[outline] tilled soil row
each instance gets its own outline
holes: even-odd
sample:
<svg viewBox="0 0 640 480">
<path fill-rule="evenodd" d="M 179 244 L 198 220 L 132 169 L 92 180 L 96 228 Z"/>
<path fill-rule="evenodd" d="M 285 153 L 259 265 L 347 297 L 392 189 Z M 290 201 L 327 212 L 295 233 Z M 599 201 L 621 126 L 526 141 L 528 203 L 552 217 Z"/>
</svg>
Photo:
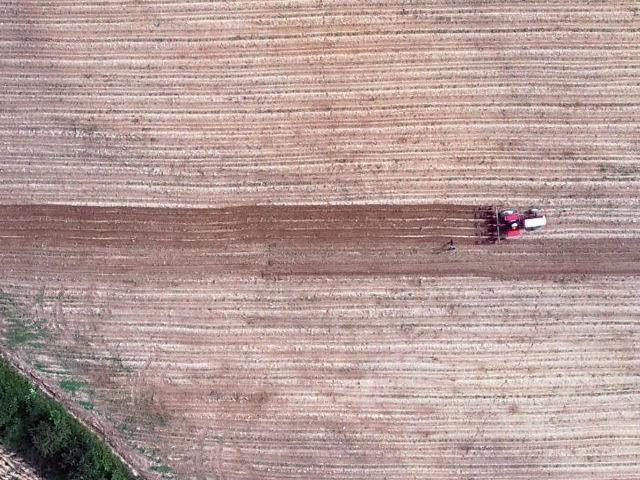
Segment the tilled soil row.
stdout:
<svg viewBox="0 0 640 480">
<path fill-rule="evenodd" d="M 414 206 L 267 206 L 214 209 L 154 209 L 41 206 L 0 207 L 2 222 L 1 238 L 6 251 L 5 267 L 26 274 L 36 261 L 42 271 L 65 277 L 92 272 L 99 278 L 126 278 L 163 272 L 167 279 L 193 275 L 206 276 L 236 273 L 265 276 L 294 275 L 360 275 L 371 274 L 483 276 L 522 279 L 567 274 L 638 274 L 640 270 L 639 240 L 634 238 L 610 240 L 592 239 L 545 239 L 543 233 L 526 234 L 522 240 L 495 243 L 491 216 L 494 208 L 438 204 Z M 446 245 L 451 239 L 459 246 L 455 253 L 446 252 Z M 56 251 L 65 254 L 49 255 Z"/>
</svg>

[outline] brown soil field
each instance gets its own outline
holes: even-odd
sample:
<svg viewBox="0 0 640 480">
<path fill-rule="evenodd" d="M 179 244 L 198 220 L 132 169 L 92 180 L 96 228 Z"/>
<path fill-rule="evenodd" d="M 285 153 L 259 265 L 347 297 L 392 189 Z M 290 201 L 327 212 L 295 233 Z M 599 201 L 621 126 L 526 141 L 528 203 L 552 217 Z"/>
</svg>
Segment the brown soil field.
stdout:
<svg viewBox="0 0 640 480">
<path fill-rule="evenodd" d="M 119 450 L 138 470 L 152 474 L 161 459 L 182 478 L 542 478 L 634 478 L 640 463 L 638 355 L 640 240 L 554 239 L 541 232 L 515 242 L 487 243 L 477 232 L 474 207 L 427 205 L 420 206 L 246 207 L 206 210 L 39 206 L 3 207 L 1 269 L 5 293 L 17 299 L 26 313 L 45 322 L 49 332 L 42 345 L 19 348 L 15 355 L 30 359 L 36 374 L 53 383 L 71 379 L 83 386 L 67 398 L 68 403 L 89 402 Z M 450 237 L 458 238 L 458 251 L 451 255 L 442 248 Z"/>
<path fill-rule="evenodd" d="M 9 0 L 0 7 L 0 295 L 11 307 L 0 320 L 1 349 L 97 430 L 145 477 L 198 480 L 365 479 L 637 479 L 640 468 L 640 162 L 640 9 L 637 2 L 559 2 L 276 1 L 151 1 Z M 543 207 L 549 226 L 514 242 L 494 242 L 486 214 L 499 205 Z M 450 238 L 459 246 L 455 255 L 443 250 Z"/>
<path fill-rule="evenodd" d="M 449 2 L 330 0 L 204 2 L 188 1 L 5 0 L 0 11 L 0 136 L 0 202 L 7 204 L 38 203 L 215 207 L 269 203 L 487 203 L 487 197 L 523 204 L 543 199 L 543 207 L 629 206 L 629 192 L 640 190 L 638 124 L 640 44 L 640 18 L 637 1 L 561 1 Z"/>
</svg>

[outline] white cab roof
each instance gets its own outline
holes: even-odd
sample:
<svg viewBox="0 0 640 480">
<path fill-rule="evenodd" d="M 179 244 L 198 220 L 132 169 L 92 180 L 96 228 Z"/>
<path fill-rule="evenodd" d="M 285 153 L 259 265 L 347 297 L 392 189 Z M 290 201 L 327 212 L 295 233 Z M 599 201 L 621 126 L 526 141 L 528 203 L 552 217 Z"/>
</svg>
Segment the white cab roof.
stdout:
<svg viewBox="0 0 640 480">
<path fill-rule="evenodd" d="M 546 217 L 544 216 L 540 216 L 542 217 L 538 217 L 525 219 L 524 224 L 525 229 L 539 228 L 545 226 L 546 224 Z"/>
</svg>

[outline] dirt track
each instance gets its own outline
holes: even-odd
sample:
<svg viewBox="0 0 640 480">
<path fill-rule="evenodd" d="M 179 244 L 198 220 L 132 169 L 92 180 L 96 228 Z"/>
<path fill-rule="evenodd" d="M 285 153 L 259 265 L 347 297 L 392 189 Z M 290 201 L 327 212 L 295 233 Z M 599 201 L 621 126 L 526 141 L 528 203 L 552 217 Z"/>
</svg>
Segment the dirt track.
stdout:
<svg viewBox="0 0 640 480">
<path fill-rule="evenodd" d="M 0 478 L 4 480 L 41 480 L 39 476 L 28 466 L 17 457 L 6 451 L 4 447 L 0 444 Z"/>
<path fill-rule="evenodd" d="M 523 241 L 493 244 L 491 237 L 493 230 L 483 217 L 491 208 L 441 204 L 416 206 L 338 206 L 246 207 L 193 210 L 27 206 L 0 207 L 3 228 L 0 237 L 11 257 L 4 260 L 15 276 L 22 270 L 28 276 L 32 274 L 32 262 L 42 249 L 60 249 L 65 255 L 51 255 L 38 264 L 39 271 L 65 279 L 91 272 L 99 279 L 135 280 L 131 276 L 162 273 L 166 280 L 234 273 L 265 276 L 294 275 L 337 275 L 385 274 L 474 276 L 520 279 L 543 278 L 560 274 L 586 274 L 635 275 L 640 273 L 640 238 L 610 239 L 550 240 L 538 233 L 529 234 Z M 454 256 L 445 252 L 445 245 L 452 238 L 460 247 Z"/>
<path fill-rule="evenodd" d="M 180 478 L 198 480 L 364 479 L 636 479 L 640 466 L 639 301 L 640 271 L 640 13 L 637 2 L 446 2 L 326 0 L 204 2 L 187 1 L 8 0 L 0 6 L 0 289 L 19 302 L 26 318 L 42 319 L 50 334 L 46 342 L 14 349 L 37 377 L 59 389 L 62 378 L 86 382 L 66 399 L 97 419 L 127 457 L 151 479 L 170 466 Z M 547 229 L 514 243 L 490 244 L 479 208 L 492 205 L 541 206 L 550 217 Z M 460 246 L 455 256 L 441 251 L 450 237 Z M 7 337 L 7 319 L 0 319 L 0 332 Z"/>
</svg>

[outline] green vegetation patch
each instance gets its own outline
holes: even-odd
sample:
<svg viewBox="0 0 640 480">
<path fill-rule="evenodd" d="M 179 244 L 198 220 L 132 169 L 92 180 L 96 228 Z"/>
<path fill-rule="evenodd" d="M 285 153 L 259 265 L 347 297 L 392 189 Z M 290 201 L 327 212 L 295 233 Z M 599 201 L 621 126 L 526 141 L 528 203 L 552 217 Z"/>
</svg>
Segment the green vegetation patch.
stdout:
<svg viewBox="0 0 640 480">
<path fill-rule="evenodd" d="M 89 410 L 93 410 L 94 408 L 94 406 L 92 402 L 87 400 L 81 400 L 78 402 L 84 409 Z"/>
<path fill-rule="evenodd" d="M 48 335 L 43 321 L 32 317 L 10 296 L 6 293 L 0 290 L 0 319 L 4 320 L 7 326 L 6 333 L 6 341 L 9 347 L 13 348 L 22 345 L 28 345 L 36 347 L 40 345 L 39 341 L 43 340 Z"/>
<path fill-rule="evenodd" d="M 44 304 L 45 296 L 44 288 L 42 288 L 35 296 L 35 301 L 37 305 L 42 305 Z"/>
<path fill-rule="evenodd" d="M 75 393 L 83 389 L 86 385 L 84 381 L 71 378 L 72 379 L 65 379 L 59 382 L 60 387 L 64 390 L 71 393 Z"/>
<path fill-rule="evenodd" d="M 16 452 L 41 471 L 44 477 L 56 480 L 124 480 L 134 478 L 127 468 L 100 439 L 82 425 L 59 404 L 42 393 L 4 361 L 0 359 L 0 430 L 0 442 Z"/>
<path fill-rule="evenodd" d="M 153 466 L 152 465 L 151 470 L 154 471 L 161 473 L 173 473 L 173 470 L 168 466 L 164 464 Z"/>
</svg>

